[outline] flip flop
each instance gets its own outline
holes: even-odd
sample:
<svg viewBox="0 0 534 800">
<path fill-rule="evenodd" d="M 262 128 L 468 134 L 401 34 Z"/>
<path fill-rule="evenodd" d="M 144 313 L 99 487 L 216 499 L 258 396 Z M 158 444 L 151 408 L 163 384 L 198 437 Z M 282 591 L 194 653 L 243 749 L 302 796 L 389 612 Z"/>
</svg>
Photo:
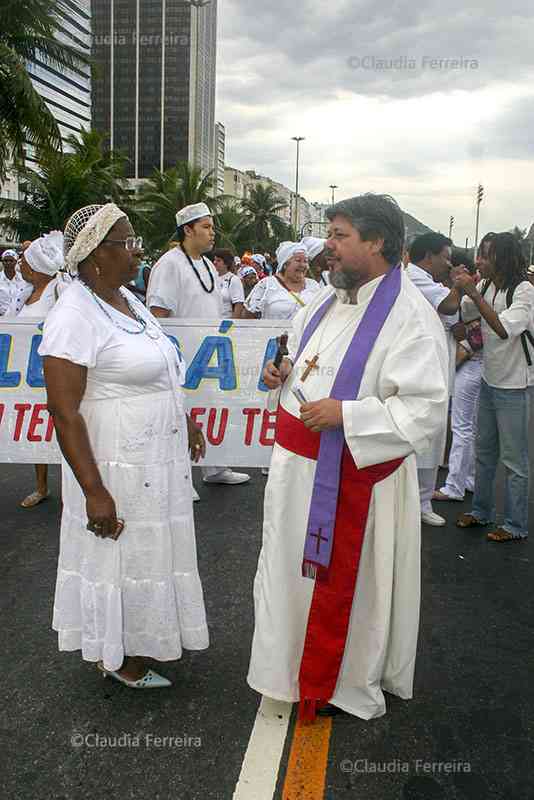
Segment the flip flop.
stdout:
<svg viewBox="0 0 534 800">
<path fill-rule="evenodd" d="M 463 514 L 457 519 L 456 526 L 462 528 L 481 527 L 485 527 L 487 523 L 481 522 L 477 519 L 470 513 Z"/>
<path fill-rule="evenodd" d="M 45 494 L 35 491 L 26 497 L 19 505 L 23 508 L 32 508 L 36 506 L 44 501 L 49 498 L 49 491 Z"/>
<path fill-rule="evenodd" d="M 505 530 L 501 528 L 499 528 L 487 534 L 487 540 L 491 542 L 500 543 L 508 542 L 513 541 L 523 541 L 528 537 L 513 536 L 510 532 Z"/>
</svg>

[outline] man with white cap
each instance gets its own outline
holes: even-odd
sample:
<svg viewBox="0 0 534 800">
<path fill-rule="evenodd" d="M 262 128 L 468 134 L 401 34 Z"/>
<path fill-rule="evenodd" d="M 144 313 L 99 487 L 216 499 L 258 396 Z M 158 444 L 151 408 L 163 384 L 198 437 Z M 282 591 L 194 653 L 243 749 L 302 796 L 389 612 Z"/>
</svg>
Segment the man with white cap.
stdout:
<svg viewBox="0 0 534 800">
<path fill-rule="evenodd" d="M 204 202 L 183 207 L 176 215 L 178 246 L 164 254 L 152 269 L 147 290 L 147 306 L 155 317 L 168 318 L 221 320 L 223 316 L 222 300 L 217 273 L 214 266 L 204 254 L 212 250 L 215 242 L 215 231 L 211 211 Z M 250 475 L 235 472 L 225 467 L 203 467 L 203 479 L 205 483 L 240 484 L 250 480 Z"/>
<path fill-rule="evenodd" d="M 12 249 L 8 249 L 3 252 L 1 259 L 3 269 L 0 273 L 0 315 L 13 310 L 15 314 L 19 312 L 25 301 L 32 292 L 32 286 L 25 281 L 18 270 L 18 256 L 16 251 Z"/>
</svg>

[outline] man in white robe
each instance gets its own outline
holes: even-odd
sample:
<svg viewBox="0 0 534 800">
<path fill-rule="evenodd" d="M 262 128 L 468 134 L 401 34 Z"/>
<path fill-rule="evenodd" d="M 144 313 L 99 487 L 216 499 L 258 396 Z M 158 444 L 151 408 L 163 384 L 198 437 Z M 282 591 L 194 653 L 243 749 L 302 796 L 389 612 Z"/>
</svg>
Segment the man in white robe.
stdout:
<svg viewBox="0 0 534 800">
<path fill-rule="evenodd" d="M 301 718 L 310 720 L 321 707 L 336 707 L 366 720 L 385 714 L 384 690 L 409 700 L 412 696 L 420 601 L 420 516 L 415 454 L 425 451 L 446 422 L 448 358 L 444 332 L 437 315 L 407 277 L 398 270 L 404 238 L 404 224 L 400 208 L 388 196 L 366 195 L 336 204 L 326 212 L 331 223 L 328 244 L 340 260 L 340 268 L 331 276 L 332 284 L 294 318 L 289 360 L 282 361 L 279 369 L 268 363 L 264 377 L 270 388 L 282 385 L 276 439 L 265 496 L 263 542 L 254 586 L 255 626 L 248 682 L 256 691 L 278 700 L 301 703 Z M 310 535 L 309 518 L 317 488 L 314 484 L 322 453 L 313 455 L 313 437 L 340 430 L 344 448 L 331 563 L 323 579 L 306 577 L 304 553 Z M 343 539 L 355 532 L 340 520 L 341 507 L 355 500 L 344 484 L 348 466 L 359 475 L 390 464 L 388 476 L 373 485 L 363 519 L 355 591 L 350 595 L 345 630 L 338 629 L 337 578 L 331 571 Z M 328 397 L 360 329 L 373 324 L 372 313 L 364 316 L 392 272 L 397 274 L 399 290 L 365 363 L 359 389 L 353 399 L 341 401 Z M 297 358 L 298 350 L 328 297 L 333 302 Z M 327 618 L 313 617 L 316 600 L 327 592 Z M 314 683 L 313 671 L 324 672 L 315 693 L 301 689 Z M 324 536 L 320 528 L 314 534 L 318 552 Z M 330 667 L 332 650 L 337 650 L 337 667 Z M 329 626 L 335 631 L 336 642 L 330 639 Z M 298 402 L 294 390 L 307 402 Z"/>
<path fill-rule="evenodd" d="M 205 203 L 198 203 L 179 210 L 176 214 L 178 247 L 171 249 L 160 258 L 151 271 L 145 304 L 156 317 L 166 318 L 221 320 L 223 316 L 223 304 L 217 271 L 205 254 L 213 249 L 215 241 L 215 231 L 210 210 Z M 227 467 L 201 467 L 204 483 L 233 484 L 247 483 L 250 479 L 249 474 L 236 472 Z M 194 490 L 194 500 L 199 500 L 198 494 Z"/>
</svg>

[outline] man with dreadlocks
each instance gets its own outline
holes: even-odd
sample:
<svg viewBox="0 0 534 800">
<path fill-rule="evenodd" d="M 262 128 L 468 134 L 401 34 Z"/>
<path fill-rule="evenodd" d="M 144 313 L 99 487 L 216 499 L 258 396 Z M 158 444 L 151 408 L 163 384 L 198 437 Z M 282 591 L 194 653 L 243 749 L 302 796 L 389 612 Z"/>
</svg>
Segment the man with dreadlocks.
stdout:
<svg viewBox="0 0 534 800">
<path fill-rule="evenodd" d="M 460 516 L 457 522 L 459 527 L 492 526 L 486 538 L 492 542 L 520 541 L 528 536 L 529 457 L 528 449 L 529 413 L 534 383 L 534 340 L 532 333 L 534 326 L 534 288 L 528 280 L 526 263 L 519 243 L 511 233 L 500 233 L 493 238 L 489 247 L 489 266 L 487 278 L 477 285 L 474 278 L 467 273 L 456 276 L 453 284 L 466 295 L 462 301 L 462 311 L 472 314 L 477 309 L 480 315 L 484 346 L 476 450 L 476 475 L 472 511 Z M 496 528 L 495 477 L 500 456 L 505 466 L 504 523 Z"/>
</svg>

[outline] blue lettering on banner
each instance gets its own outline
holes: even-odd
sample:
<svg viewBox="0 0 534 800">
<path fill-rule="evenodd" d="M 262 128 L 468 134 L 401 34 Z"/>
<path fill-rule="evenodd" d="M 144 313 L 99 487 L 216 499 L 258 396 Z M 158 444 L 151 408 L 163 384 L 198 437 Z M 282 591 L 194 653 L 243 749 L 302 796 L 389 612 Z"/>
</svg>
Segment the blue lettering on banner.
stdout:
<svg viewBox="0 0 534 800">
<path fill-rule="evenodd" d="M 277 338 L 273 338 L 268 341 L 266 349 L 262 367 L 260 373 L 260 378 L 258 384 L 258 390 L 262 392 L 268 392 L 269 389 L 263 380 L 263 373 L 267 362 L 274 359 L 278 349 L 278 345 Z"/>
<path fill-rule="evenodd" d="M 207 336 L 203 341 L 199 349 L 195 355 L 187 371 L 184 389 L 196 390 L 203 379 L 219 381 L 220 389 L 226 391 L 236 390 L 237 386 L 237 378 L 234 357 L 232 340 L 221 336 Z M 215 353 L 217 357 L 217 366 L 209 366 L 211 360 Z"/>
<path fill-rule="evenodd" d="M 0 334 L 0 388 L 15 388 L 19 386 L 21 382 L 21 373 L 18 371 L 9 371 L 9 363 L 12 346 L 12 336 L 9 334 Z"/>
<path fill-rule="evenodd" d="M 165 334 L 166 336 L 171 342 L 174 346 L 177 352 L 180 361 L 183 361 L 183 356 L 181 348 L 179 341 L 174 335 L 170 334 Z"/>
<path fill-rule="evenodd" d="M 27 385 L 33 388 L 43 388 L 45 384 L 43 368 L 43 361 L 38 352 L 42 339 L 42 335 L 34 335 L 32 338 L 30 353 L 26 377 Z"/>
</svg>

